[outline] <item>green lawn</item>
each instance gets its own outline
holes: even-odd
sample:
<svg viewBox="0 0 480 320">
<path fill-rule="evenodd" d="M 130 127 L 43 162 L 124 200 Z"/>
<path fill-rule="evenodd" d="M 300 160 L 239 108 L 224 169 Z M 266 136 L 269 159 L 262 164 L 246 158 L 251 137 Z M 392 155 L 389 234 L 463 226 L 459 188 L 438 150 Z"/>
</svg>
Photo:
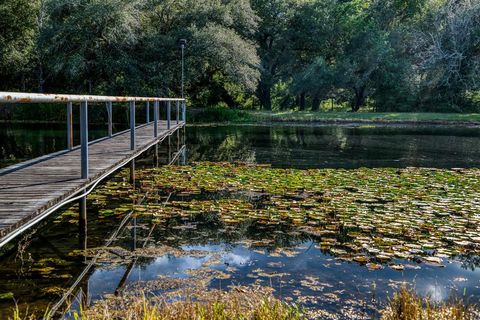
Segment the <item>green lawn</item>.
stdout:
<svg viewBox="0 0 480 320">
<path fill-rule="evenodd" d="M 262 121 L 281 122 L 311 122 L 334 121 L 355 121 L 366 122 L 370 121 L 387 122 L 453 122 L 457 121 L 464 122 L 480 122 L 480 114 L 432 113 L 384 113 L 362 112 L 355 113 L 347 112 L 301 112 L 287 111 L 285 112 L 248 112 L 252 120 L 262 122 Z"/>
</svg>

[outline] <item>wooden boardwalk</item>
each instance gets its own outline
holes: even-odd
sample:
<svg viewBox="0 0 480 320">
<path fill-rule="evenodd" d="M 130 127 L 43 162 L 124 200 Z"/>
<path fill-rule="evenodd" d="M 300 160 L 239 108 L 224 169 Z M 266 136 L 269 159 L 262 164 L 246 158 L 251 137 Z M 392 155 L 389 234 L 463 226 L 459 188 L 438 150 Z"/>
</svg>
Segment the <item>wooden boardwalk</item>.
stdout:
<svg viewBox="0 0 480 320">
<path fill-rule="evenodd" d="M 0 170 L 0 243 L 11 237 L 13 233 L 29 224 L 39 221 L 60 207 L 66 202 L 115 170 L 120 168 L 169 135 L 183 127 L 185 123 L 181 121 L 177 124 L 175 120 L 171 122 L 171 129 L 167 131 L 167 121 L 158 121 L 158 138 L 154 137 L 154 122 L 136 128 L 136 149 L 132 151 L 130 147 L 130 130 L 109 138 L 106 138 L 89 143 L 89 179 L 81 179 L 81 152 L 79 146 L 71 151 L 65 151 L 49 155 Z"/>
</svg>

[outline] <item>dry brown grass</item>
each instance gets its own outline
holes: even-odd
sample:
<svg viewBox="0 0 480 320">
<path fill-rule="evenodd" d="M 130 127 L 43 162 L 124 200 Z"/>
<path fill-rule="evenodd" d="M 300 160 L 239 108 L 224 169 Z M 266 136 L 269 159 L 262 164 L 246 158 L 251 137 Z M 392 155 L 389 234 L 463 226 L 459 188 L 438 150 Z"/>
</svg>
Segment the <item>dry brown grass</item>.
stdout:
<svg viewBox="0 0 480 320">
<path fill-rule="evenodd" d="M 420 297 L 415 293 L 407 288 L 403 287 L 400 291 L 396 293 L 388 305 L 382 312 L 382 320 L 473 320 L 480 319 L 480 311 L 475 305 L 466 305 L 461 301 L 455 300 L 442 304 L 436 305 L 429 299 L 424 299 Z"/>
<path fill-rule="evenodd" d="M 113 297 L 98 302 L 94 307 L 83 313 L 81 319 L 86 320 L 105 320 L 115 319 L 138 320 L 228 320 L 232 319 L 273 320 L 291 320 L 302 319 L 301 312 L 295 307 L 289 305 L 273 297 L 272 293 L 259 287 L 235 287 L 228 291 L 214 290 L 190 294 L 186 297 L 178 296 L 179 300 L 172 302 L 168 302 L 163 298 L 145 298 L 145 296 Z"/>
</svg>

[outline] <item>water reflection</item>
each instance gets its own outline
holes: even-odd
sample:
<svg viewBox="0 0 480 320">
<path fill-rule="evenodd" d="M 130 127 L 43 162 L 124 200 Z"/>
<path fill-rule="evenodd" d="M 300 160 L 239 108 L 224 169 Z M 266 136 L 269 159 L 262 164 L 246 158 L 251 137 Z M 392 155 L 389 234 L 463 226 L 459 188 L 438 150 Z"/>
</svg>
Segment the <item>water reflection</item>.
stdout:
<svg viewBox="0 0 480 320">
<path fill-rule="evenodd" d="M 225 225 L 213 214 L 186 217 L 173 217 L 159 224 L 146 218 L 124 215 L 101 216 L 102 201 L 114 208 L 133 206 L 133 200 L 129 198 L 130 192 L 110 196 L 107 200 L 89 199 L 88 222 L 88 248 L 104 248 L 106 239 L 113 236 L 108 248 L 82 255 L 83 248 L 77 225 L 78 209 L 74 208 L 60 217 L 54 216 L 13 246 L 5 249 L 0 260 L 0 293 L 12 293 L 22 308 L 37 308 L 40 314 L 64 297 L 74 301 L 71 310 L 78 310 L 81 304 L 89 305 L 106 294 L 120 294 L 125 290 L 145 287 L 157 294 L 168 290 L 157 280 L 198 278 L 200 273 L 209 270 L 216 272 L 208 281 L 208 288 L 225 288 L 231 284 L 259 284 L 272 286 L 276 291 L 277 296 L 297 302 L 308 308 L 323 309 L 342 318 L 348 319 L 352 312 L 370 318 L 387 298 L 404 283 L 414 286 L 420 294 L 429 295 L 438 300 L 446 299 L 454 292 L 467 293 L 466 298 L 480 298 L 480 259 L 475 256 L 463 255 L 455 257 L 443 268 L 397 260 L 410 266 L 401 272 L 387 267 L 379 270 L 370 270 L 358 263 L 340 260 L 320 248 L 319 239 L 307 235 L 288 225 L 266 226 L 250 221 L 232 226 Z M 188 150 L 183 146 L 185 137 L 180 134 L 173 136 L 136 163 L 137 168 L 156 166 L 173 162 L 177 164 L 202 160 L 272 163 L 278 167 L 321 167 L 396 166 L 477 167 L 480 152 L 477 147 L 479 135 L 478 129 L 434 128 L 264 127 L 239 126 L 235 127 L 209 127 L 187 128 Z M 6 318 L 14 304 L 12 299 L 0 299 L 0 318 Z M 29 151 L 27 146 L 19 158 L 38 155 L 46 150 Z M 16 140 L 14 144 L 5 148 L 15 149 L 22 141 Z M 98 259 L 88 268 L 93 258 L 99 253 Z M 118 180 L 128 185 L 128 181 L 119 176 Z M 51 152 L 59 145 L 53 143 Z M 64 294 L 71 288 L 71 294 Z"/>
<path fill-rule="evenodd" d="M 105 219 L 98 213 L 102 206 L 97 204 L 98 200 L 89 197 L 87 214 L 88 228 L 79 231 L 79 208 L 78 204 L 63 212 L 56 213 L 14 242 L 7 245 L 0 250 L 0 319 L 12 317 L 12 310 L 15 306 L 14 297 L 18 304 L 20 309 L 43 315 L 46 309 L 52 310 L 58 307 L 61 312 L 65 306 L 64 301 L 74 301 L 73 307 L 79 309 L 80 303 L 87 305 L 96 297 L 90 295 L 91 278 L 97 269 L 95 261 L 83 255 L 86 248 L 99 247 L 110 245 L 109 238 L 119 241 L 117 232 L 126 230 L 125 226 L 132 222 L 128 215 L 117 216 Z M 177 164 L 186 163 L 186 147 L 181 143 L 185 140 L 183 131 L 170 139 L 166 139 L 160 146 L 147 152 L 145 156 L 137 161 L 137 169 L 152 165 Z M 127 206 L 133 206 L 133 201 L 126 196 L 123 198 L 115 195 L 106 201 L 115 207 L 123 203 Z M 124 236 L 129 250 L 135 249 L 128 246 L 134 243 L 131 239 L 135 239 L 134 232 Z M 121 181 L 125 178 L 120 175 L 111 180 Z M 124 182 L 132 191 L 136 186 Z"/>
<path fill-rule="evenodd" d="M 319 168 L 398 167 L 436 167 L 441 168 L 464 167 L 479 167 L 480 151 L 477 147 L 480 136 L 480 128 L 450 127 L 418 127 L 414 126 L 404 127 L 381 127 L 313 126 L 216 126 L 191 128 L 188 132 L 189 152 L 191 160 L 228 161 L 242 161 L 272 164 L 276 167 Z"/>
</svg>

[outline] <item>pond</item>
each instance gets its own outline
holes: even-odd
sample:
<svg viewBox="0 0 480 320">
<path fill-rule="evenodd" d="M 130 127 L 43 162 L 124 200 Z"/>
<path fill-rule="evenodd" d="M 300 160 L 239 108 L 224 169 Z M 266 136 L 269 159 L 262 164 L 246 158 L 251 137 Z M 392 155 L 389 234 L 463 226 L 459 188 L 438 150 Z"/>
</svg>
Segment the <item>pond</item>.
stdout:
<svg viewBox="0 0 480 320">
<path fill-rule="evenodd" d="M 443 301 L 454 295 L 476 302 L 480 296 L 480 248 L 479 155 L 480 129 L 452 127 L 331 126 L 199 126 L 186 128 L 186 152 L 178 152 L 182 138 L 174 136 L 159 147 L 159 163 L 166 164 L 174 161 L 174 166 L 156 168 L 157 160 L 152 149 L 137 161 L 137 178 L 134 185 L 128 182 L 128 169 L 121 170 L 88 197 L 88 230 L 85 235 L 78 232 L 78 207 L 74 205 L 55 214 L 2 251 L 0 263 L 0 318 L 11 315 L 15 297 L 20 307 L 39 312 L 54 307 L 68 293 L 74 311 L 83 303 L 92 304 L 105 297 L 139 290 L 155 294 L 170 294 L 189 286 L 204 289 L 227 289 L 232 285 L 257 285 L 273 287 L 276 297 L 299 304 L 320 319 L 371 319 L 393 293 L 404 284 L 410 284 L 418 293 Z M 65 135 L 62 128 L 33 128 L 15 126 L 0 129 L 1 162 L 3 166 L 64 148 Z M 105 131 L 99 127 L 94 135 L 101 136 Z M 433 169 L 415 169 L 411 167 L 438 168 Z"/>
</svg>

